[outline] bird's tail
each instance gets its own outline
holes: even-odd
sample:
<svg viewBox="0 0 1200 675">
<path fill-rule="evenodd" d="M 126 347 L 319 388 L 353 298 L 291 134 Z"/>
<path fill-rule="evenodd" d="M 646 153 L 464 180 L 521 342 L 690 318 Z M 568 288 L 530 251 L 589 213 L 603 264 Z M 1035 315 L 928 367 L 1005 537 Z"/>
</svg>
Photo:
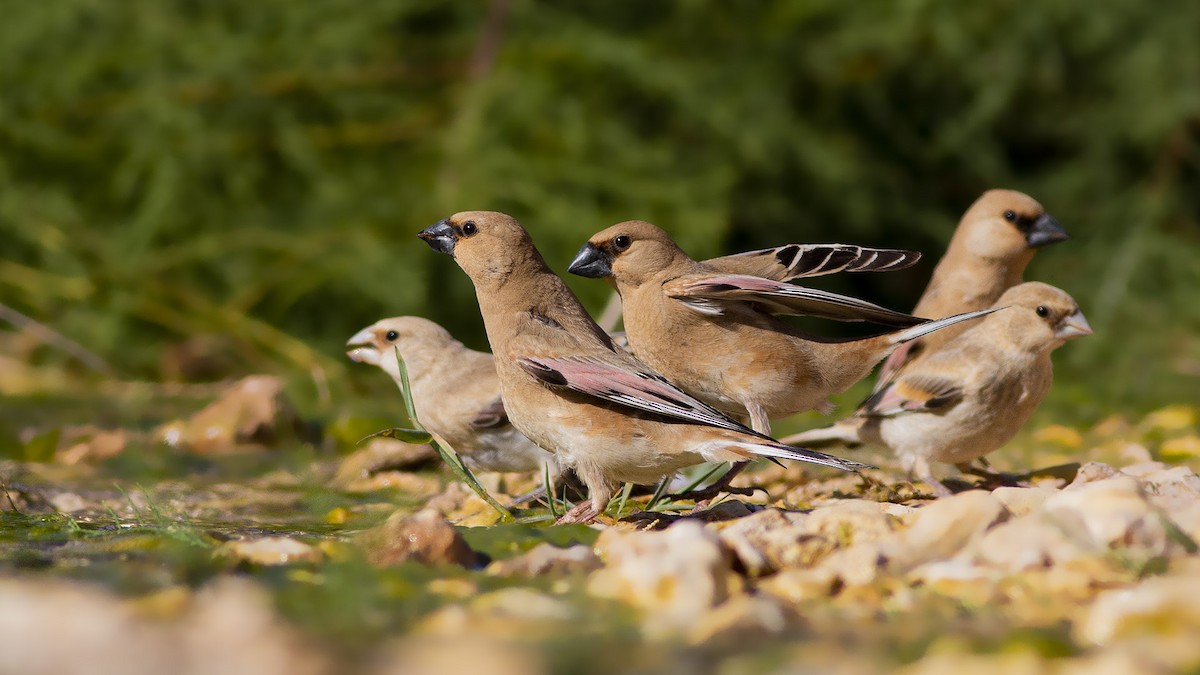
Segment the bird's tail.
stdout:
<svg viewBox="0 0 1200 675">
<path fill-rule="evenodd" d="M 855 417 L 851 417 L 826 427 L 813 429 L 785 437 L 779 442 L 790 445 L 801 445 L 820 447 L 838 444 L 849 446 L 860 445 L 863 441 L 859 434 L 864 419 Z"/>
<path fill-rule="evenodd" d="M 944 328 L 966 321 L 975 319 L 1005 308 L 992 308 L 953 315 L 942 319 L 934 320 L 890 334 L 889 342 L 894 345 L 899 345 L 919 338 Z"/>
<path fill-rule="evenodd" d="M 794 460 L 827 466 L 850 472 L 858 472 L 864 469 L 876 468 L 870 465 L 840 458 L 817 451 L 801 447 L 796 447 L 779 443 L 760 443 L 744 442 L 735 444 L 740 449 L 751 455 L 762 457 Z"/>
</svg>

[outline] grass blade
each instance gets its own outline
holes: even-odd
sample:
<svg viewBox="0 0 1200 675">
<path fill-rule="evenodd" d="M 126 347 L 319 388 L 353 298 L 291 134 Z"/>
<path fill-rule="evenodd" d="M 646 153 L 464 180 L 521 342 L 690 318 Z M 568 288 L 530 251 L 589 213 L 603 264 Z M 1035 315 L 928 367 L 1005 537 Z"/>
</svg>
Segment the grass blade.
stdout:
<svg viewBox="0 0 1200 675">
<path fill-rule="evenodd" d="M 460 457 L 448 446 L 443 447 L 441 443 L 431 438 L 430 445 L 450 468 L 457 478 L 463 482 L 494 509 L 499 513 L 502 522 L 512 522 L 514 518 L 509 510 L 492 497 L 467 467 L 462 462 Z M 411 425 L 421 432 L 426 431 L 418 419 L 411 393 L 411 388 L 406 365 L 398 350 L 394 347 L 401 377 L 403 397 Z"/>
</svg>

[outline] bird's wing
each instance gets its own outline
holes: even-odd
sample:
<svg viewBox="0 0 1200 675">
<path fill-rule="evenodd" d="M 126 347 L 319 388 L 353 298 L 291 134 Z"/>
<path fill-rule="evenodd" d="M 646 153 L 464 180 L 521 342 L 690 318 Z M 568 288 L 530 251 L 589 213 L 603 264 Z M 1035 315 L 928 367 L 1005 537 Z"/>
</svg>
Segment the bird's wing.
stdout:
<svg viewBox="0 0 1200 675">
<path fill-rule="evenodd" d="M 496 397 L 491 403 L 477 411 L 475 416 L 471 422 L 472 428 L 478 429 L 495 428 L 502 427 L 510 423 L 502 401 L 501 397 Z"/>
<path fill-rule="evenodd" d="M 964 389 L 960 382 L 948 377 L 914 374 L 900 377 L 885 387 L 871 395 L 863 404 L 859 414 L 871 416 L 890 416 L 908 412 L 937 412 L 947 410 L 962 400 Z"/>
<path fill-rule="evenodd" d="M 516 360 L 524 370 L 546 384 L 555 387 L 562 387 L 627 407 L 664 416 L 669 418 L 726 429 L 761 437 L 758 433 L 677 388 L 661 376 L 647 370 L 634 370 L 620 364 L 589 358 L 555 357 L 523 357 Z"/>
<path fill-rule="evenodd" d="M 783 246 L 757 250 L 725 256 L 704 261 L 706 265 L 725 273 L 753 275 L 780 281 L 824 275 L 839 272 L 893 271 L 910 267 L 920 259 L 921 253 L 904 250 L 871 248 L 842 244 L 789 244 Z"/>
<path fill-rule="evenodd" d="M 771 314 L 809 316 L 848 322 L 868 321 L 891 326 L 913 326 L 925 323 L 925 319 L 887 309 L 869 302 L 822 290 L 807 288 L 756 276 L 733 274 L 718 275 L 688 275 L 671 280 L 662 286 L 667 295 L 680 301 L 695 311 L 710 315 L 721 315 L 730 307 L 739 304 L 751 304 Z"/>
</svg>

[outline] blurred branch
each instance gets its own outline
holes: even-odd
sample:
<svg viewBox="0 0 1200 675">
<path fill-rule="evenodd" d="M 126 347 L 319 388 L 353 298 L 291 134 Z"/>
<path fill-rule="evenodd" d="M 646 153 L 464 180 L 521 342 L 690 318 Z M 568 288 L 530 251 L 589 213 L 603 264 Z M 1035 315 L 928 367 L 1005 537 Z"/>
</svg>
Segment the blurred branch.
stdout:
<svg viewBox="0 0 1200 675">
<path fill-rule="evenodd" d="M 488 74 L 492 69 L 496 60 L 503 38 L 510 7 L 510 0 L 490 0 L 488 4 L 488 13 L 483 30 L 477 41 L 469 63 L 468 72 L 470 79 L 477 80 Z"/>
<path fill-rule="evenodd" d="M 96 372 L 110 376 L 115 374 L 114 368 L 102 358 L 81 345 L 44 324 L 33 319 L 12 308 L 0 303 L 0 318 L 18 328 L 27 330 L 35 335 L 44 343 L 56 347 L 74 357 L 90 369 Z"/>
</svg>

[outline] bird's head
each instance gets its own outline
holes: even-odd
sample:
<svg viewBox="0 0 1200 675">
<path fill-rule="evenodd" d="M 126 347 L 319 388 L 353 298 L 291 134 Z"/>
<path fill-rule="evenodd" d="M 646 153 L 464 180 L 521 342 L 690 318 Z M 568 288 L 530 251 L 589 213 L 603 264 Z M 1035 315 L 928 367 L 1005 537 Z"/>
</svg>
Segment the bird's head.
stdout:
<svg viewBox="0 0 1200 675">
<path fill-rule="evenodd" d="M 1016 191 L 996 189 L 985 192 L 968 210 L 962 220 L 962 228 L 968 249 L 982 257 L 1005 260 L 1031 256 L 1033 249 L 1069 239 L 1069 235 L 1053 217 L 1045 211 L 1041 204 L 1027 195 Z"/>
<path fill-rule="evenodd" d="M 999 307 L 1010 307 L 997 316 L 1008 314 L 1014 339 L 1033 348 L 1042 347 L 1056 348 L 1068 340 L 1091 335 L 1093 330 L 1074 299 L 1065 291 L 1041 282 L 1025 282 L 1007 290 L 995 304 Z"/>
<path fill-rule="evenodd" d="M 686 256 L 665 231 L 650 223 L 641 221 L 628 221 L 610 227 L 594 235 L 580 250 L 568 268 L 569 273 L 591 278 L 610 278 L 618 283 L 636 286 L 652 278 Z"/>
<path fill-rule="evenodd" d="M 350 338 L 346 344 L 351 348 L 346 355 L 353 361 L 377 366 L 398 380 L 400 375 L 396 353 L 397 349 L 410 367 L 421 367 L 423 361 L 456 342 L 449 332 L 436 323 L 420 317 L 403 316 L 383 319 L 363 329 Z"/>
<path fill-rule="evenodd" d="M 417 234 L 436 251 L 451 255 L 477 286 L 488 281 L 504 281 L 515 272 L 533 264 L 539 271 L 546 266 L 526 230 L 512 217 L 499 212 L 483 211 L 471 211 L 457 213 L 438 222 Z"/>
</svg>

